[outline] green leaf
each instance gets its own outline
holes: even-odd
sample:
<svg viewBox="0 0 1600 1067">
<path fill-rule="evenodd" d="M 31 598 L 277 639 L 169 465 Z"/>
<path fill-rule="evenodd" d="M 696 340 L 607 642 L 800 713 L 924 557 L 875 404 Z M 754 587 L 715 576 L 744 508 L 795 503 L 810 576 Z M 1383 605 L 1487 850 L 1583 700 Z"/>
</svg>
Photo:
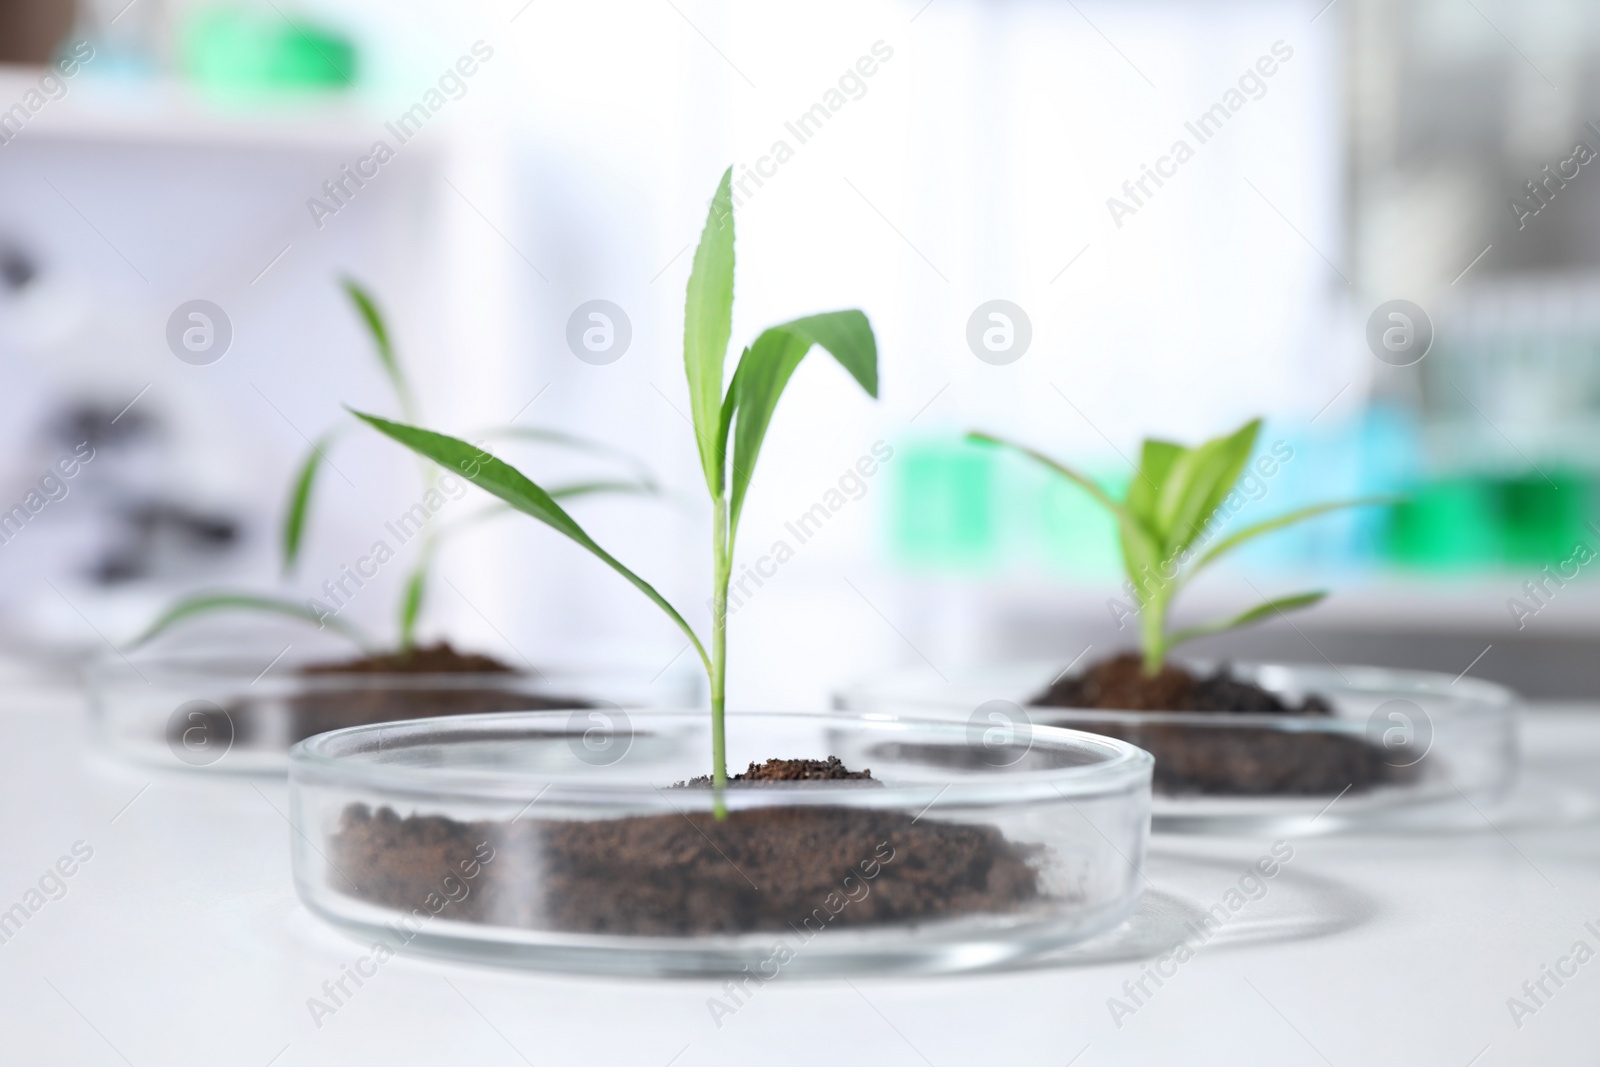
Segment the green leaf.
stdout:
<svg viewBox="0 0 1600 1067">
<path fill-rule="evenodd" d="M 402 409 L 409 411 L 411 406 L 411 393 L 395 354 L 385 322 L 375 300 L 363 286 L 352 278 L 347 276 L 341 279 L 342 287 L 356 308 L 373 340 L 377 355 L 394 388 Z"/>
<path fill-rule="evenodd" d="M 285 599 L 251 594 L 207 593 L 182 599 L 160 615 L 128 645 L 129 649 L 141 646 L 180 622 L 203 615 L 229 611 L 257 612 L 291 617 L 329 628 L 365 647 L 371 647 L 369 642 L 359 630 L 329 614 L 316 611 L 307 604 Z"/>
<path fill-rule="evenodd" d="M 1171 581 L 1161 577 L 1161 568 L 1166 559 L 1166 533 L 1157 510 L 1164 487 L 1169 483 L 1174 469 L 1189 450 L 1182 445 L 1151 439 L 1143 443 L 1140 464 L 1130 485 L 1124 504 L 1134 521 L 1145 531 L 1146 537 L 1138 542 L 1123 536 L 1119 537 L 1125 569 L 1134 586 L 1142 608 L 1164 613 L 1166 598 L 1159 595 L 1161 587 Z"/>
<path fill-rule="evenodd" d="M 401 603 L 399 618 L 400 628 L 400 651 L 405 652 L 413 646 L 416 625 L 423 604 L 428 570 L 432 555 L 431 546 L 424 545 L 422 556 L 406 583 Z"/>
<path fill-rule="evenodd" d="M 419 454 L 458 474 L 522 512 L 549 526 L 585 548 L 631 583 L 666 613 L 685 633 L 699 652 L 703 661 L 710 662 L 697 635 L 679 613 L 652 586 L 623 565 L 598 545 L 556 502 L 551 495 L 513 467 L 462 440 L 353 410 L 356 416 L 386 435 Z"/>
<path fill-rule="evenodd" d="M 809 351 L 818 344 L 831 353 L 871 397 L 877 397 L 877 344 L 867 316 L 859 310 L 847 310 L 806 317 L 765 330 L 742 356 L 724 404 L 722 423 L 734 422 L 733 437 L 730 529 L 736 530 L 745 497 L 775 408 L 792 374 Z"/>
<path fill-rule="evenodd" d="M 1177 555 L 1203 531 L 1238 480 L 1253 450 L 1260 423 L 1257 418 L 1234 433 L 1208 441 L 1193 449 L 1186 450 L 1173 462 L 1156 507 L 1156 526 L 1167 559 Z"/>
<path fill-rule="evenodd" d="M 876 399 L 878 395 L 878 355 L 875 337 L 868 317 L 859 309 L 849 309 L 808 316 L 793 320 L 779 327 L 809 338 L 812 343 L 826 349 L 855 380 L 868 395 Z"/>
<path fill-rule="evenodd" d="M 1193 573 L 1238 546 L 1254 538 L 1334 511 L 1357 507 L 1382 505 L 1396 502 L 1398 498 L 1375 496 L 1308 506 L 1246 527 L 1217 542 L 1196 561 L 1189 571 Z"/>
<path fill-rule="evenodd" d="M 1163 487 L 1167 482 L 1178 459 L 1188 451 L 1183 445 L 1148 438 L 1143 444 L 1140 464 L 1130 485 L 1124 503 L 1131 514 L 1153 533 L 1158 531 L 1156 509 Z M 1164 542 L 1165 530 L 1160 530 L 1161 538 Z"/>
<path fill-rule="evenodd" d="M 335 431 L 324 435 L 313 445 L 292 485 L 282 533 L 282 560 L 284 573 L 291 573 L 297 563 L 309 512 L 309 504 L 316 477 L 321 465 L 326 459 L 325 453 L 339 434 Z"/>
<path fill-rule="evenodd" d="M 1182 642 L 1246 626 L 1273 615 L 1312 606 L 1327 596 L 1326 591 L 1314 591 L 1270 600 L 1229 619 L 1184 629 L 1173 633 L 1167 640 L 1168 649 Z"/>
<path fill-rule="evenodd" d="M 723 403 L 724 362 L 731 331 L 734 278 L 734 229 L 730 166 L 723 176 L 712 202 L 694 259 L 686 295 L 684 334 L 684 356 L 694 430 L 707 485 L 713 496 L 720 496 L 724 488 L 724 454 L 717 449 Z"/>
<path fill-rule="evenodd" d="M 742 351 L 740 359 L 736 366 L 719 414 L 719 424 L 715 450 L 720 464 L 728 455 L 728 445 L 738 403 L 742 373 L 750 356 L 751 348 L 747 346 Z"/>
<path fill-rule="evenodd" d="M 1115 500 L 1094 480 L 1034 449 L 982 431 L 970 431 L 966 436 L 968 441 L 979 444 L 993 445 L 1013 450 L 1043 465 L 1082 488 L 1095 500 L 1120 520 L 1131 517 L 1124 505 Z"/>
<path fill-rule="evenodd" d="M 1014 450 L 1038 462 L 1082 488 L 1117 519 L 1125 560 L 1129 562 L 1130 578 L 1140 572 L 1132 564 L 1156 566 L 1159 562 L 1159 548 L 1153 536 L 1125 506 L 1114 499 L 1094 480 L 1038 451 L 984 432 L 968 432 L 967 439 L 972 442 L 996 445 Z"/>
</svg>

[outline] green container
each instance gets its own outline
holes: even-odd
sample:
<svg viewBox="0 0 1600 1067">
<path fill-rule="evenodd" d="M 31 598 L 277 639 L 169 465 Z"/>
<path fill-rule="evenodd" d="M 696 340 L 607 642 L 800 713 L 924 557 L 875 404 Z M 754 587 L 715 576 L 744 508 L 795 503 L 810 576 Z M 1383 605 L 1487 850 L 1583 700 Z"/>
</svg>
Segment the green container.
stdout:
<svg viewBox="0 0 1600 1067">
<path fill-rule="evenodd" d="M 1385 540 L 1386 555 L 1400 565 L 1433 570 L 1456 570 L 1540 566 L 1568 559 L 1577 543 L 1593 541 L 1593 534 L 1586 525 L 1594 513 L 1595 492 L 1592 478 L 1572 472 L 1552 472 L 1548 479 L 1540 473 L 1522 476 L 1461 476 L 1422 484 L 1392 510 Z"/>
<path fill-rule="evenodd" d="M 202 9 L 189 20 L 181 47 L 182 67 L 188 79 L 223 98 L 248 98 L 321 90 L 338 90 L 353 86 L 357 76 L 357 52 L 353 41 L 338 32 L 265 7 L 233 5 Z"/>
<path fill-rule="evenodd" d="M 931 441 L 906 445 L 898 462 L 890 527 L 891 549 L 897 562 L 919 569 L 970 571 L 992 566 L 998 555 L 995 478 L 998 456 L 994 451 L 958 442 Z"/>
<path fill-rule="evenodd" d="M 1083 490 L 1036 464 L 1007 452 L 957 439 L 933 439 L 903 446 L 896 463 L 897 474 L 890 522 L 892 554 L 898 563 L 918 569 L 954 573 L 996 570 L 1018 565 L 1039 565 L 1070 576 L 1099 579 L 1120 574 L 1120 555 L 1115 520 Z M 1112 496 L 1121 496 L 1127 479 L 1101 479 Z"/>
<path fill-rule="evenodd" d="M 1480 478 L 1462 477 L 1424 483 L 1391 509 L 1385 540 L 1386 555 L 1399 565 L 1428 570 L 1461 570 L 1494 566 L 1500 560 L 1498 501 L 1493 486 Z"/>
<path fill-rule="evenodd" d="M 1589 542 L 1592 536 L 1584 525 L 1592 513 L 1592 486 L 1586 478 L 1572 473 L 1552 471 L 1548 480 L 1541 474 L 1512 479 L 1500 479 L 1498 486 L 1500 528 L 1503 562 L 1514 565 L 1542 565 L 1567 559 L 1579 542 Z"/>
</svg>

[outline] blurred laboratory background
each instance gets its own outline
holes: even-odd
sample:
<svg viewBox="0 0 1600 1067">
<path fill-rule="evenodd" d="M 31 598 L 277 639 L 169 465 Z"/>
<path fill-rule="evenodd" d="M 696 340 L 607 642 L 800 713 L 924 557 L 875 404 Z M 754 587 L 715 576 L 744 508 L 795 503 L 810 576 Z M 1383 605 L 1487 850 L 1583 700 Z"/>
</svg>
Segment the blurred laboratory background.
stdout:
<svg viewBox="0 0 1600 1067">
<path fill-rule="evenodd" d="M 773 424 L 741 533 L 741 561 L 755 569 L 733 616 L 731 702 L 742 707 L 822 708 L 839 685 L 898 666 L 939 673 L 1007 659 L 1070 661 L 1130 644 L 1113 526 L 1080 491 L 1020 461 L 964 443 L 968 429 L 1002 431 L 1124 487 L 1143 436 L 1195 442 L 1262 414 L 1276 472 L 1250 482 L 1241 514 L 1257 520 L 1330 496 L 1385 495 L 1394 503 L 1335 515 L 1267 539 L 1185 592 L 1179 622 L 1314 587 L 1334 594 L 1316 610 L 1193 647 L 1196 655 L 1407 665 L 1506 681 L 1534 697 L 1596 696 L 1600 331 L 1600 9 L 1581 0 L 824 0 L 797 6 L 702 0 L 471 0 L 5 0 L 0 12 L 0 632 L 13 671 L 64 671 L 123 647 L 177 593 L 227 587 L 315 598 L 419 499 L 416 465 L 352 421 L 343 405 L 400 413 L 340 278 L 357 278 L 381 301 L 425 424 L 457 434 L 508 421 L 604 439 L 648 462 L 666 491 L 658 498 L 593 498 L 572 506 L 595 537 L 702 621 L 710 585 L 706 508 L 690 434 L 681 359 L 683 291 L 708 200 L 724 167 L 734 165 L 739 262 L 734 345 L 798 314 L 857 305 L 870 315 L 881 347 L 882 398 L 871 402 L 823 357 L 803 365 Z M 634 590 L 549 529 L 509 519 L 447 547 L 422 630 L 514 662 L 612 659 L 668 668 L 684 642 Z M 309 443 L 344 428 L 317 483 L 305 560 L 286 578 L 275 551 L 291 480 Z M 983 306 L 998 299 L 1021 313 L 1004 360 L 969 339 Z M 393 567 L 350 603 L 350 616 L 383 625 L 405 573 Z M 537 477 L 566 477 L 574 458 L 522 442 L 500 452 Z M 603 359 L 580 343 L 595 300 L 621 329 Z M 1426 342 L 1398 358 L 1379 341 L 1399 306 Z M 201 353 L 181 342 L 192 302 L 209 302 Z"/>
</svg>

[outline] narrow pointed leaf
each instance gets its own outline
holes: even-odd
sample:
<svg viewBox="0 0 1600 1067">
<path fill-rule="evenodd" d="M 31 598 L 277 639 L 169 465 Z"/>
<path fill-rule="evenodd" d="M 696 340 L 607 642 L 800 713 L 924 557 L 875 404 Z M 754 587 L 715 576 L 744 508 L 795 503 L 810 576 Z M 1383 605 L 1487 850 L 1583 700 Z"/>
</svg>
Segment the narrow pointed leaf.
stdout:
<svg viewBox="0 0 1600 1067">
<path fill-rule="evenodd" d="M 1167 483 L 1176 461 L 1189 450 L 1182 445 L 1153 439 L 1144 441 L 1139 466 L 1131 483 L 1124 503 L 1128 510 L 1152 532 L 1158 532 L 1156 510 L 1163 486 Z M 1158 530 L 1164 547 L 1166 530 Z"/>
<path fill-rule="evenodd" d="M 418 563 L 406 583 L 401 602 L 399 619 L 400 627 L 400 651 L 405 652 L 413 646 L 416 626 L 424 600 L 427 576 L 431 554 L 431 546 L 424 546 L 423 557 Z"/>
<path fill-rule="evenodd" d="M 1259 417 L 1248 422 L 1233 434 L 1224 437 L 1218 445 L 1216 461 L 1220 469 L 1210 496 L 1202 502 L 1200 522 L 1195 534 L 1203 530 L 1205 524 L 1235 488 L 1256 449 L 1262 423 Z"/>
<path fill-rule="evenodd" d="M 1126 573 L 1133 586 L 1141 611 L 1164 610 L 1164 605 L 1176 591 L 1175 587 L 1179 580 L 1176 575 L 1169 577 L 1163 574 L 1162 565 L 1167 559 L 1155 540 L 1147 535 L 1142 538 L 1129 536 L 1125 526 L 1119 526 L 1119 545 Z"/>
<path fill-rule="evenodd" d="M 294 618 L 333 630 L 364 647 L 371 647 L 370 643 L 358 629 L 329 614 L 316 611 L 307 604 L 288 599 L 250 594 L 208 593 L 185 598 L 168 608 L 128 645 L 130 649 L 141 646 L 181 622 L 200 616 L 224 612 L 248 612 L 272 614 Z"/>
<path fill-rule="evenodd" d="M 967 436 L 970 441 L 997 445 L 1012 449 L 1043 465 L 1082 488 L 1117 519 L 1125 560 L 1132 578 L 1147 569 L 1156 567 L 1160 561 L 1158 541 L 1145 526 L 1122 504 L 1115 500 L 1092 479 L 1038 451 L 983 432 L 970 432 Z"/>
<path fill-rule="evenodd" d="M 1253 449 L 1260 422 L 1257 418 L 1234 433 L 1208 441 L 1178 457 L 1162 490 L 1157 510 L 1164 551 L 1169 558 L 1178 554 L 1202 532 L 1238 480 Z"/>
<path fill-rule="evenodd" d="M 1121 521 L 1132 519 L 1131 515 L 1123 505 L 1112 498 L 1097 482 L 1085 475 L 1034 449 L 982 431 L 972 431 L 967 434 L 967 440 L 977 443 L 994 445 L 1010 449 L 1028 457 L 1043 465 L 1082 488 L 1099 503 Z"/>
<path fill-rule="evenodd" d="M 859 309 L 847 309 L 799 318 L 783 324 L 782 328 L 809 338 L 812 343 L 826 349 L 857 382 L 868 395 L 874 398 L 878 396 L 878 354 L 875 336 L 868 317 Z"/>
<path fill-rule="evenodd" d="M 777 401 L 792 374 L 811 346 L 811 342 L 801 335 L 779 328 L 772 328 L 763 332 L 742 358 L 724 404 L 723 421 L 731 425 L 732 448 L 730 453 L 731 483 L 729 520 L 731 533 L 736 535 L 744 501 L 763 439 Z"/>
<path fill-rule="evenodd" d="M 1184 629 L 1173 633 L 1167 641 L 1168 648 L 1182 642 L 1227 631 L 1249 625 L 1275 615 L 1312 606 L 1327 596 L 1326 591 L 1314 591 L 1270 600 L 1228 619 Z"/>
<path fill-rule="evenodd" d="M 726 458 L 728 454 L 728 446 L 741 387 L 740 382 L 743 371 L 749 358 L 751 349 L 747 346 L 742 352 L 739 362 L 736 366 L 719 414 L 719 429 L 715 448 L 717 456 Z"/>
<path fill-rule="evenodd" d="M 731 329 L 734 280 L 734 224 L 731 195 L 731 166 L 717 187 L 695 255 L 686 294 L 684 336 L 684 356 L 694 430 L 707 485 L 714 496 L 722 494 L 724 457 L 717 448 L 723 403 L 724 362 Z"/>
<path fill-rule="evenodd" d="M 736 530 L 744 501 L 774 410 L 796 368 L 813 347 L 820 344 L 827 349 L 870 395 L 877 395 L 876 343 L 865 315 L 858 311 L 842 311 L 798 320 L 764 331 L 741 359 L 725 405 L 725 417 L 733 417 L 732 478 L 730 520 Z"/>
<path fill-rule="evenodd" d="M 366 423 L 415 452 L 458 474 L 522 512 L 549 526 L 582 546 L 630 582 L 666 613 L 689 638 L 704 660 L 708 660 L 703 645 L 686 620 L 650 584 L 623 565 L 597 544 L 548 493 L 513 467 L 460 439 L 359 412 L 353 412 Z"/>
<path fill-rule="evenodd" d="M 376 353 L 395 390 L 398 399 L 403 409 L 409 410 L 411 405 L 411 394 L 395 353 L 386 324 L 375 300 L 366 289 L 352 278 L 346 277 L 341 280 L 342 287 L 360 315 L 374 343 Z"/>
<path fill-rule="evenodd" d="M 326 458 L 326 452 L 338 434 L 334 432 L 325 435 L 314 443 L 292 485 L 282 532 L 282 565 L 285 573 L 291 572 L 297 564 L 309 513 L 309 505 L 317 474 Z"/>
<path fill-rule="evenodd" d="M 1292 511 L 1282 515 L 1250 525 L 1219 541 L 1203 554 L 1192 566 L 1191 573 L 1197 571 L 1245 542 L 1268 533 L 1332 512 L 1350 508 L 1391 504 L 1398 498 L 1375 496 L 1313 505 Z"/>
<path fill-rule="evenodd" d="M 1162 612 L 1173 591 L 1165 588 L 1171 581 L 1163 576 L 1161 564 L 1166 561 L 1168 533 L 1158 512 L 1163 490 L 1171 481 L 1174 469 L 1189 450 L 1184 446 L 1160 440 L 1146 440 L 1141 450 L 1141 459 L 1124 500 L 1124 506 L 1149 535 L 1147 543 L 1141 544 L 1119 535 L 1120 548 L 1126 572 L 1132 582 L 1142 611 L 1153 620 Z"/>
</svg>

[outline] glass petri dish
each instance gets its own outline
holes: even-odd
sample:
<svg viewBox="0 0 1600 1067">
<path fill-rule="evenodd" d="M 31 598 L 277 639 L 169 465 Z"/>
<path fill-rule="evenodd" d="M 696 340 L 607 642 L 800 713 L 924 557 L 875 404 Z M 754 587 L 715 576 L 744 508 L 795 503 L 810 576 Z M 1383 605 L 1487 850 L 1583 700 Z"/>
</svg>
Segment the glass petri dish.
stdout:
<svg viewBox="0 0 1600 1067">
<path fill-rule="evenodd" d="M 1044 725 L 989 737 L 956 724 L 871 715 L 729 714 L 729 767 L 771 759 L 839 759 L 852 770 L 870 769 L 873 781 L 832 780 L 730 787 L 722 792 L 727 817 L 717 818 L 713 791 L 689 782 L 709 766 L 710 721 L 705 711 L 640 711 L 598 716 L 581 712 L 506 713 L 359 727 L 313 737 L 292 750 L 290 776 L 295 884 L 310 911 L 368 941 L 451 956 L 541 969 L 639 975 L 742 975 L 756 984 L 783 976 L 965 971 L 1029 960 L 1113 927 L 1129 914 L 1137 898 L 1149 818 L 1151 757 L 1128 743 Z"/>
<path fill-rule="evenodd" d="M 1011 664 L 950 675 L 949 683 L 908 672 L 857 685 L 835 696 L 836 709 L 988 724 L 1010 721 L 1066 727 L 1122 739 L 1148 750 L 1154 758 L 1153 828 L 1158 832 L 1297 833 L 1376 828 L 1424 828 L 1458 821 L 1462 812 L 1498 804 L 1516 781 L 1521 698 L 1498 684 L 1430 672 L 1347 666 L 1231 664 L 1232 675 L 1272 691 L 1292 707 L 1315 695 L 1330 705 L 1332 715 L 1077 709 L 1030 704 L 1061 672 L 1058 664 Z M 1187 663 L 1197 673 L 1209 672 L 1214 664 Z"/>
</svg>

